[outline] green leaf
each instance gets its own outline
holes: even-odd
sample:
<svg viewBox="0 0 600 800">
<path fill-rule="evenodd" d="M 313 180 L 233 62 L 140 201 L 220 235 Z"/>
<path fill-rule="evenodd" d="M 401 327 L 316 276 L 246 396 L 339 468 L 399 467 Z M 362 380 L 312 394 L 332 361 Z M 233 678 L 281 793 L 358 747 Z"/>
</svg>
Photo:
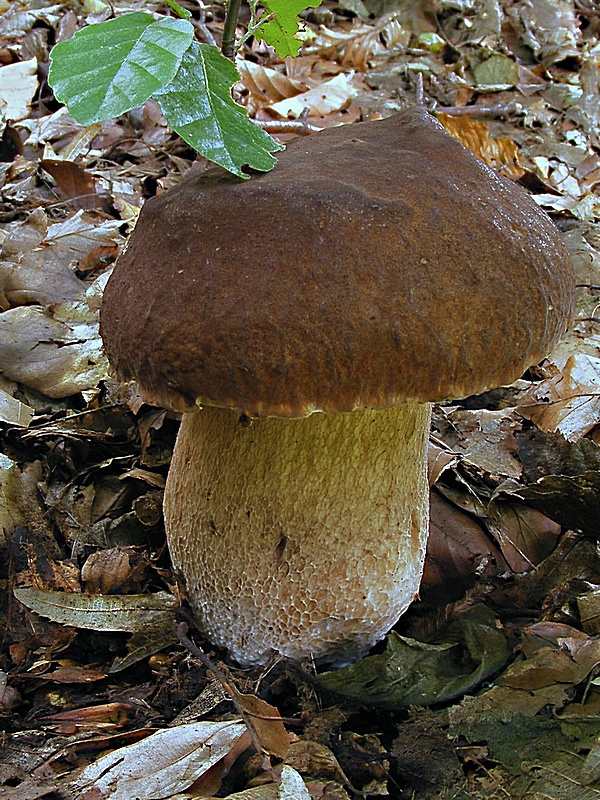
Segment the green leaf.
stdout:
<svg viewBox="0 0 600 800">
<path fill-rule="evenodd" d="M 246 178 L 241 168 L 246 164 L 255 169 L 265 171 L 271 170 L 277 160 L 269 153 L 283 148 L 247 117 L 245 110 L 234 102 L 231 96 L 231 86 L 240 80 L 236 67 L 213 46 L 193 42 L 183 58 L 180 67 L 173 81 L 154 95 L 169 125 L 189 144 L 208 159 L 241 177 Z"/>
<path fill-rule="evenodd" d="M 362 705 L 377 705 L 392 709 L 435 704 L 450 701 L 470 691 L 501 670 L 510 657 L 511 651 L 504 633 L 496 627 L 496 619 L 493 613 L 483 605 L 476 605 L 459 616 L 462 643 L 427 644 L 391 632 L 388 637 L 386 651 L 380 655 L 370 656 L 357 663 L 333 672 L 327 672 L 317 677 L 317 685 L 351 699 Z"/>
<path fill-rule="evenodd" d="M 267 22 L 256 31 L 255 36 L 274 47 L 280 57 L 296 56 L 302 43 L 298 36 L 300 25 L 299 13 L 309 7 L 315 7 L 321 4 L 321 0 L 313 0 L 309 2 L 302 0 L 261 0 L 260 4 L 264 7 L 267 14 L 274 14 L 275 18 Z"/>
<path fill-rule="evenodd" d="M 80 123 L 86 125 L 116 117 L 142 104 L 154 93 L 172 80 L 193 37 L 193 26 L 187 20 L 164 17 L 158 20 L 145 12 L 136 12 L 101 23 L 89 26 L 78 32 L 70 40 L 57 44 L 52 51 L 49 81 L 54 90 L 56 98 L 67 106 L 72 116 Z"/>
</svg>

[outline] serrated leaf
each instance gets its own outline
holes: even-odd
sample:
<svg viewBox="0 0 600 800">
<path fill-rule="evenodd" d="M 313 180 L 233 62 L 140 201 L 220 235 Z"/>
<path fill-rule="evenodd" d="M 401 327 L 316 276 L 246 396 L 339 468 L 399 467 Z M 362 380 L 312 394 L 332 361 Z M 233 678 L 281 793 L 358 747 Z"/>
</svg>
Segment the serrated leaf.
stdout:
<svg viewBox="0 0 600 800">
<path fill-rule="evenodd" d="M 98 631 L 112 632 L 117 631 L 134 633 L 147 627 L 151 624 L 159 624 L 166 615 L 171 616 L 174 608 L 178 607 L 177 600 L 171 595 L 164 592 L 147 595 L 101 595 L 83 594 L 44 590 L 27 587 L 18 587 L 14 589 L 14 596 L 22 603 L 36 613 L 58 623 Z"/>
<path fill-rule="evenodd" d="M 298 36 L 300 29 L 300 20 L 298 16 L 306 8 L 319 6 L 322 0 L 316 0 L 312 2 L 305 2 L 305 0 L 261 0 L 261 4 L 265 9 L 266 13 L 275 15 L 274 19 L 267 22 L 256 31 L 256 37 L 263 40 L 268 44 L 274 47 L 280 57 L 296 56 L 302 43 Z"/>
<path fill-rule="evenodd" d="M 72 116 L 80 123 L 86 125 L 116 117 L 142 104 L 154 93 L 172 80 L 193 37 L 193 27 L 189 21 L 167 17 L 156 20 L 146 12 L 136 12 L 84 28 L 69 40 L 56 45 L 52 51 L 49 81 L 54 90 L 56 98 L 67 106 Z"/>
<path fill-rule="evenodd" d="M 169 125 L 189 144 L 209 160 L 218 164 L 239 177 L 248 178 L 241 168 L 246 165 L 261 171 L 269 171 L 277 161 L 270 153 L 283 148 L 249 119 L 244 109 L 233 101 L 230 88 L 241 79 L 233 63 L 226 58 L 213 46 L 194 42 L 186 52 L 176 75 L 172 82 L 154 95 Z"/>
</svg>

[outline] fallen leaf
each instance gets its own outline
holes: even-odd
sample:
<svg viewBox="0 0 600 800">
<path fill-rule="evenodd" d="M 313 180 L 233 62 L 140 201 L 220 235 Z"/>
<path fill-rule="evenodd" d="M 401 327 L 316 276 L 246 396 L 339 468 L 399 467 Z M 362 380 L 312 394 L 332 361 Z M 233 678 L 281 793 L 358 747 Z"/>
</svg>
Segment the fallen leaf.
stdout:
<svg viewBox="0 0 600 800">
<path fill-rule="evenodd" d="M 0 69 L 0 116 L 5 121 L 15 121 L 20 120 L 27 116 L 30 110 L 30 104 L 38 88 L 37 71 L 37 58 L 11 64 Z"/>
<path fill-rule="evenodd" d="M 319 675 L 316 680 L 319 687 L 332 691 L 361 705 L 383 706 L 388 709 L 396 709 L 414 705 L 428 705 L 446 702 L 472 690 L 503 667 L 509 659 L 511 653 L 504 631 L 497 629 L 495 615 L 483 605 L 477 605 L 459 616 L 463 639 L 461 643 L 428 644 L 398 635 L 393 631 L 388 635 L 386 651 L 382 655 L 369 656 L 356 664 Z"/>
<path fill-rule="evenodd" d="M 342 73 L 314 88 L 290 98 L 271 105 L 269 109 L 284 118 L 299 118 L 304 112 L 310 115 L 323 116 L 338 111 L 347 107 L 352 99 L 357 96 L 358 92 L 351 84 L 347 75 Z"/>
<path fill-rule="evenodd" d="M 73 784 L 83 793 L 96 791 L 95 797 L 110 800 L 151 800 L 155 798 L 165 798 L 184 791 L 229 753 L 246 730 L 244 725 L 233 722 L 202 722 L 161 730 L 137 743 L 116 750 L 100 758 L 85 769 Z"/>
<path fill-rule="evenodd" d="M 600 358 L 576 352 L 567 359 L 562 370 L 551 377 L 535 385 L 521 398 L 518 407 L 520 413 L 544 431 L 555 431 L 561 433 L 568 441 L 576 441 L 587 434 L 597 425 L 600 418 Z"/>
<path fill-rule="evenodd" d="M 462 144 L 487 165 L 499 170 L 505 175 L 514 180 L 519 179 L 525 172 L 519 163 L 519 147 L 514 140 L 507 138 L 496 139 L 491 136 L 488 126 L 484 121 L 465 116 L 456 117 L 448 114 L 440 113 L 435 115 L 449 134 Z"/>
<path fill-rule="evenodd" d="M 52 176 L 64 196 L 71 200 L 71 207 L 78 209 L 89 209 L 103 206 L 104 198 L 96 193 L 95 183 L 91 175 L 74 162 L 61 159 L 51 159 L 45 158 L 40 161 L 40 167 Z"/>
<path fill-rule="evenodd" d="M 15 587 L 14 592 L 15 597 L 33 611 L 58 623 L 99 631 L 113 631 L 136 632 L 150 624 L 158 624 L 163 617 L 172 615 L 173 611 L 179 604 L 175 597 L 165 592 L 140 595 L 95 595 L 79 593 L 48 591 L 22 587 Z"/>
<path fill-rule="evenodd" d="M 0 388 L 0 421 L 13 425 L 24 427 L 28 427 L 35 414 L 35 409 L 20 401 L 13 397 Z"/>
</svg>

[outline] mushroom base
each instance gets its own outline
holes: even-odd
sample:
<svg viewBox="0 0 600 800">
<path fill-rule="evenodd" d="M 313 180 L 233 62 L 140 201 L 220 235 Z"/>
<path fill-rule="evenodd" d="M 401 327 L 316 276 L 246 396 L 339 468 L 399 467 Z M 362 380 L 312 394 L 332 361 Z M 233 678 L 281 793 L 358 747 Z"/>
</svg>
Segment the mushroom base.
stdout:
<svg viewBox="0 0 600 800">
<path fill-rule="evenodd" d="M 185 578 L 188 594 L 204 632 L 215 645 L 222 646 L 242 665 L 264 664 L 274 655 L 339 665 L 361 658 L 387 632 L 416 597 L 422 574 L 428 528 L 427 446 L 431 408 L 429 404 L 406 403 L 394 408 L 327 415 L 319 412 L 300 420 L 267 418 L 243 427 L 232 410 L 211 408 L 184 414 L 165 491 L 165 521 L 172 560 Z"/>
</svg>

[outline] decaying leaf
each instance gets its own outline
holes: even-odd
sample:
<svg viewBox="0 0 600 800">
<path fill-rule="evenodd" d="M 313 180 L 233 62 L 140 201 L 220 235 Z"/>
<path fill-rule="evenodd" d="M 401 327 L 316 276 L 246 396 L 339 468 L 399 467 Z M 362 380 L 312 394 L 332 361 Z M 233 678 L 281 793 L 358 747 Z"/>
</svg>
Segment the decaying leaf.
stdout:
<svg viewBox="0 0 600 800">
<path fill-rule="evenodd" d="M 463 735 L 470 741 L 486 741 L 490 756 L 509 774 L 510 796 L 526 796 L 532 791 L 538 797 L 576 798 L 580 800 L 596 800 L 600 795 L 600 791 L 592 787 L 586 788 L 589 775 L 586 771 L 583 755 L 591 751 L 597 739 L 597 723 L 592 715 L 586 715 L 583 707 L 567 703 L 576 685 L 586 678 L 590 663 L 600 655 L 600 642 L 589 640 L 579 641 L 573 656 L 558 646 L 547 646 L 535 651 L 529 659 L 518 660 L 510 667 L 496 686 L 474 697 L 468 697 L 448 710 L 451 736 Z"/>
<path fill-rule="evenodd" d="M 201 722 L 158 731 L 140 742 L 117 750 L 99 759 L 84 770 L 76 781 L 76 786 L 83 792 L 96 791 L 95 798 L 110 800 L 151 800 L 155 798 L 165 798 L 184 791 L 231 752 L 246 730 L 244 725 L 233 722 Z"/>
<path fill-rule="evenodd" d="M 33 408 L 13 397 L 0 388 L 0 421 L 3 422 L 24 427 L 28 427 L 35 413 Z"/>
<path fill-rule="evenodd" d="M 16 586 L 14 593 L 17 599 L 33 611 L 58 623 L 99 631 L 121 631 L 134 633 L 152 624 L 157 624 L 166 616 L 172 617 L 173 609 L 178 608 L 178 602 L 172 595 L 163 592 L 154 594 L 110 596 L 47 591 Z"/>
<path fill-rule="evenodd" d="M 591 634 L 600 634 L 600 588 L 591 592 L 583 594 L 577 598 L 578 606 L 584 631 Z"/>
<path fill-rule="evenodd" d="M 510 568 L 517 573 L 523 572 L 538 564 L 552 551 L 561 532 L 561 526 L 547 517 L 539 511 L 515 500 L 500 496 L 492 499 L 487 509 L 486 526 L 493 534 Z"/>
<path fill-rule="evenodd" d="M 526 3 L 512 3 L 508 5 L 507 12 L 513 24 L 518 31 L 524 43 L 530 47 L 546 66 L 578 54 L 577 46 L 581 33 L 573 5 L 569 0 L 530 0 Z"/>
<path fill-rule="evenodd" d="M 39 483 L 42 477 L 41 472 L 41 464 L 34 462 L 23 469 L 4 454 L 0 454 L 0 543 L 5 537 L 10 538 L 17 527 L 23 527 L 29 530 L 34 535 L 55 545 L 54 533 L 40 501 L 39 492 Z"/>
<path fill-rule="evenodd" d="M 519 478 L 521 474 L 521 465 L 517 456 L 518 444 L 515 436 L 521 429 L 522 423 L 513 409 L 507 409 L 491 411 L 485 409 L 469 410 L 450 406 L 440 408 L 434 419 L 435 427 L 439 435 L 454 454 L 460 455 L 467 461 L 494 476 L 500 475 L 513 478 Z"/>
<path fill-rule="evenodd" d="M 72 200 L 73 208 L 79 209 L 99 207 L 103 202 L 103 198 L 96 193 L 96 188 L 92 176 L 77 164 L 70 160 L 45 158 L 39 164 L 54 179 L 63 195 Z"/>
<path fill-rule="evenodd" d="M 127 652 L 125 656 L 116 656 L 109 670 L 111 674 L 119 672 L 177 642 L 177 635 L 173 617 L 171 613 L 156 616 L 137 630 L 128 641 L 126 647 Z"/>
<path fill-rule="evenodd" d="M 494 565 L 502 572 L 507 568 L 502 555 L 477 520 L 440 495 L 436 490 L 430 494 L 430 528 L 424 572 L 420 590 L 420 599 L 428 604 L 440 605 L 458 600 L 475 582 L 478 574 L 481 570 Z"/>
<path fill-rule="evenodd" d="M 463 639 L 461 644 L 427 644 L 392 633 L 388 635 L 386 652 L 381 655 L 369 656 L 360 662 L 333 672 L 328 672 L 318 676 L 317 681 L 321 687 L 337 693 L 362 705 L 377 705 L 392 709 L 415 705 L 428 705 L 445 702 L 466 693 L 500 670 L 510 658 L 510 649 L 504 632 L 496 627 L 496 617 L 484 605 L 477 605 L 460 615 L 459 620 Z"/>
</svg>

